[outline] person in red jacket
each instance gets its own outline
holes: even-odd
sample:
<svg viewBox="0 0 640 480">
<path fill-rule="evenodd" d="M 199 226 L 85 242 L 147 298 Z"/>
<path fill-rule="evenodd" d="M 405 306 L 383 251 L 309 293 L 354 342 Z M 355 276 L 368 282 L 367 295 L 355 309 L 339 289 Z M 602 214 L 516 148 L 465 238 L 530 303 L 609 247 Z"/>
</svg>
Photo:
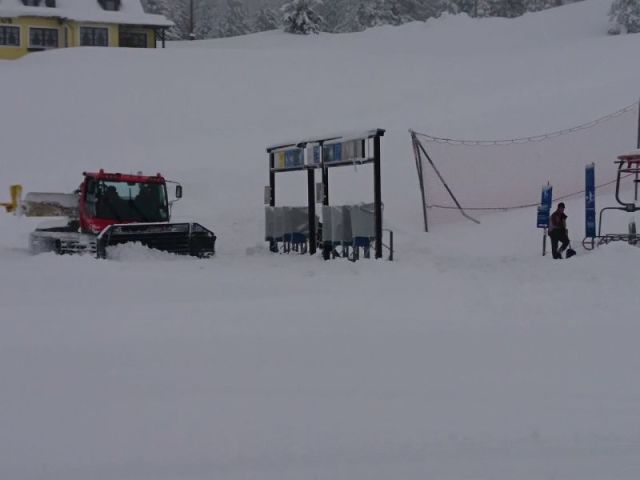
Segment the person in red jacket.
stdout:
<svg viewBox="0 0 640 480">
<path fill-rule="evenodd" d="M 551 239 L 552 255 L 554 259 L 561 259 L 563 251 L 569 246 L 570 242 L 568 235 L 566 224 L 567 215 L 564 214 L 565 206 L 564 202 L 560 202 L 557 207 L 556 211 L 550 216 L 549 229 L 548 233 Z M 557 247 L 560 242 L 560 248 Z"/>
</svg>

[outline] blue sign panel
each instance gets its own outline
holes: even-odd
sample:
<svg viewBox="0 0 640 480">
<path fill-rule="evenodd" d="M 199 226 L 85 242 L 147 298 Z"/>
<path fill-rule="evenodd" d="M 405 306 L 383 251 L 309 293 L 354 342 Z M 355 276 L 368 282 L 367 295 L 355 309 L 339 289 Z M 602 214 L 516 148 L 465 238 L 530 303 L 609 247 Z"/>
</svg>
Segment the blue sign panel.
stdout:
<svg viewBox="0 0 640 480">
<path fill-rule="evenodd" d="M 586 166 L 585 173 L 585 236 L 592 238 L 596 236 L 596 217 L 595 194 L 595 168 L 594 163 Z"/>
<path fill-rule="evenodd" d="M 544 209 L 539 206 L 537 210 L 537 227 L 540 228 L 548 228 L 549 222 L 549 211 Z"/>
<path fill-rule="evenodd" d="M 285 168 L 300 168 L 304 166 L 304 151 L 301 149 L 294 149 L 285 151 Z"/>
<path fill-rule="evenodd" d="M 342 161 L 342 143 L 337 143 L 339 144 L 325 145 L 323 149 L 324 157 L 324 163 L 336 163 Z"/>
<path fill-rule="evenodd" d="M 549 218 L 551 209 L 552 199 L 552 185 L 547 185 L 542 188 L 541 200 L 541 204 L 538 208 L 537 215 L 537 228 L 548 228 L 549 224 Z"/>
</svg>

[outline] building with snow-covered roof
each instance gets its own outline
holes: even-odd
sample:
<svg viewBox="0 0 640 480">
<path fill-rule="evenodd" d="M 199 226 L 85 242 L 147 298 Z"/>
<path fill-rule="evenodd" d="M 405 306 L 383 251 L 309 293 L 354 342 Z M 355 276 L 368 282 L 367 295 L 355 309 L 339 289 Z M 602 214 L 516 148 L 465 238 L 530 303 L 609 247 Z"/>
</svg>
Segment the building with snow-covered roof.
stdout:
<svg viewBox="0 0 640 480">
<path fill-rule="evenodd" d="M 150 48 L 155 48 L 159 40 L 164 47 L 165 31 L 174 24 L 161 15 L 153 15 L 145 12 L 139 0 L 0 0 L 0 59 L 16 59 L 30 52 L 58 48 L 86 46 Z"/>
</svg>

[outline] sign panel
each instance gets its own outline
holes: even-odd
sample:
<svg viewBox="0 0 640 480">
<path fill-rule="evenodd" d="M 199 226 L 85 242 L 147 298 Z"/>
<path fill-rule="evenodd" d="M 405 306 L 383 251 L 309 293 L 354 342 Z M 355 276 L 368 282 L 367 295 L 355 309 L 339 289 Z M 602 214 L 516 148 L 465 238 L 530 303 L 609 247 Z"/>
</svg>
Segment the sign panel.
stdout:
<svg viewBox="0 0 640 480">
<path fill-rule="evenodd" d="M 323 157 L 324 163 L 328 164 L 333 163 L 337 163 L 342 161 L 342 146 L 341 142 L 336 144 L 324 145 L 323 152 Z"/>
<path fill-rule="evenodd" d="M 320 155 L 319 146 L 307 145 L 305 154 L 306 158 L 306 165 L 309 167 L 315 167 L 313 168 L 319 167 L 321 163 L 320 160 Z"/>
<path fill-rule="evenodd" d="M 322 146 L 323 156 L 323 162 L 326 164 L 332 164 L 352 162 L 365 159 L 364 139 L 359 140 L 351 140 L 340 143 L 326 144 Z M 308 162 L 308 166 L 320 166 L 320 146 L 316 145 L 312 147 L 312 152 L 307 152 Z"/>
<path fill-rule="evenodd" d="M 549 224 L 549 219 L 552 201 L 552 185 L 547 185 L 542 188 L 541 199 L 541 203 L 537 211 L 537 228 L 548 228 Z"/>
<path fill-rule="evenodd" d="M 592 238 L 596 236 L 596 217 L 595 194 L 595 166 L 593 163 L 586 166 L 585 173 L 585 236 Z"/>
<path fill-rule="evenodd" d="M 342 156 L 345 161 L 356 161 L 364 159 L 364 147 L 363 149 L 364 141 L 362 140 L 353 140 L 342 143 Z"/>
<path fill-rule="evenodd" d="M 285 151 L 285 168 L 300 168 L 304 166 L 304 150 L 300 149 L 294 149 Z"/>
<path fill-rule="evenodd" d="M 296 148 L 275 153 L 275 169 L 289 169 L 304 168 L 304 150 Z"/>
</svg>

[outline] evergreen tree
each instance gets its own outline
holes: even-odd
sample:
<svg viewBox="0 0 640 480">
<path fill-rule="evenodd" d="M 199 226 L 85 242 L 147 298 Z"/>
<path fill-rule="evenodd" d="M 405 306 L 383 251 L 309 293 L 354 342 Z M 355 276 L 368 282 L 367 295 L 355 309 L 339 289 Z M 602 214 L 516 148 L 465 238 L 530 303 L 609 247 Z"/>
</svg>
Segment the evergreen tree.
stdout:
<svg viewBox="0 0 640 480">
<path fill-rule="evenodd" d="M 462 12 L 456 0 L 435 0 L 433 8 L 433 16 L 438 17 L 444 14 L 458 14 Z"/>
<path fill-rule="evenodd" d="M 562 5 L 562 0 L 526 0 L 525 5 L 527 11 L 539 11 L 555 7 Z"/>
<path fill-rule="evenodd" d="M 404 23 L 418 20 L 423 21 L 432 16 L 433 6 L 433 2 L 425 2 L 421 0 L 393 0 L 391 3 L 391 7 L 398 15 L 402 23 Z"/>
<path fill-rule="evenodd" d="M 182 40 L 189 39 L 191 29 L 190 0 L 173 0 L 167 3 L 167 10 L 166 15 L 175 25 L 168 30 L 167 35 L 169 39 L 176 40 Z"/>
<path fill-rule="evenodd" d="M 612 23 L 609 33 L 615 34 L 618 33 L 640 33 L 640 1 L 636 0 L 614 0 L 610 10 L 609 17 Z"/>
<path fill-rule="evenodd" d="M 350 29 L 349 26 L 353 26 L 352 21 L 355 15 L 355 9 L 350 0 L 324 0 L 318 7 L 318 14 L 323 18 L 322 29 L 328 32 L 353 31 L 357 30 L 357 28 Z"/>
<path fill-rule="evenodd" d="M 194 0 L 194 29 L 195 39 L 204 39 L 214 37 L 215 25 L 216 9 L 217 5 L 215 0 Z"/>
<path fill-rule="evenodd" d="M 272 9 L 268 8 L 261 8 L 258 12 L 254 21 L 253 26 L 253 30 L 257 32 L 267 31 L 276 29 L 280 27 L 279 19 L 276 13 Z"/>
<path fill-rule="evenodd" d="M 249 16 L 246 8 L 240 0 L 227 0 L 227 12 L 219 28 L 220 36 L 227 37 L 245 35 L 251 31 L 249 24 Z"/>
<path fill-rule="evenodd" d="M 511 18 L 517 17 L 523 15 L 526 11 L 525 0 L 503 0 L 503 8 L 500 16 L 504 17 Z"/>
<path fill-rule="evenodd" d="M 312 33 L 319 33 L 323 19 L 316 11 L 318 7 L 322 4 L 322 0 L 292 0 L 281 7 L 283 14 L 283 21 L 286 32 L 296 34 L 302 34 L 306 35 Z"/>
<path fill-rule="evenodd" d="M 148 13 L 166 15 L 168 9 L 166 0 L 144 0 L 142 1 L 144 11 Z"/>
<path fill-rule="evenodd" d="M 453 4 L 454 12 L 461 13 L 465 13 L 470 16 L 476 16 L 476 10 L 477 0 L 453 0 Z"/>
<path fill-rule="evenodd" d="M 164 14 L 176 24 L 168 30 L 168 38 L 174 40 L 186 40 L 191 38 L 192 34 L 194 39 L 210 38 L 214 29 L 214 23 L 216 4 L 216 0 L 161 0 L 166 6 Z M 157 0 L 145 0 L 148 1 L 159 1 Z"/>
<path fill-rule="evenodd" d="M 500 17 L 513 18 L 521 15 L 526 11 L 525 2 L 524 0 L 478 0 L 477 7 L 477 15 L 481 17 Z"/>
<path fill-rule="evenodd" d="M 387 0 L 374 0 L 371 2 L 362 2 L 360 3 L 356 13 L 357 17 L 357 22 L 363 29 L 373 27 L 385 25 L 399 25 L 401 22 L 400 18 L 395 11 L 392 3 Z"/>
</svg>

